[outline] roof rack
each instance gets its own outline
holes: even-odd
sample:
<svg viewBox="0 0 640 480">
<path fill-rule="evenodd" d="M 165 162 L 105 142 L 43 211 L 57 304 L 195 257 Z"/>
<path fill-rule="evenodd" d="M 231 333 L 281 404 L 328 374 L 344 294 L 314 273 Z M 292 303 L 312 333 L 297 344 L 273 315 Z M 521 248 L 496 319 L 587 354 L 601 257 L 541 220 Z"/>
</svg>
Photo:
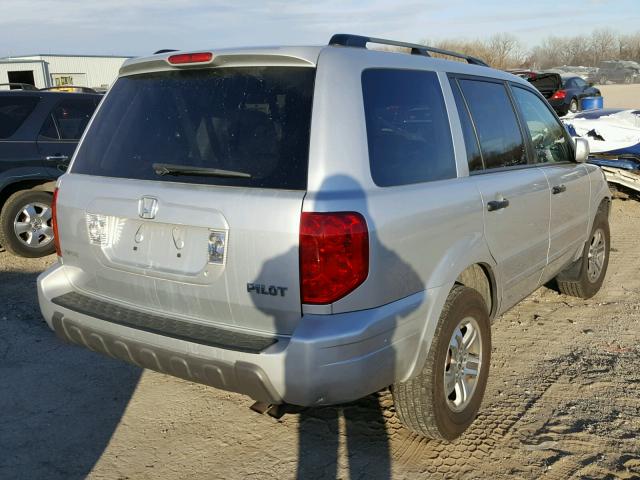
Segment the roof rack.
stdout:
<svg viewBox="0 0 640 480">
<path fill-rule="evenodd" d="M 334 34 L 329 42 L 329 45 L 345 46 L 346 47 L 367 48 L 367 43 L 371 43 L 403 47 L 411 49 L 411 54 L 417 55 L 421 55 L 429 57 L 431 53 L 441 54 L 466 60 L 470 64 L 484 66 L 488 66 L 488 64 L 482 60 L 475 57 L 456 52 L 445 50 L 424 45 L 408 43 L 399 41 L 376 38 L 350 34 Z"/>
<path fill-rule="evenodd" d="M 12 89 L 27 90 L 39 90 L 35 86 L 27 83 L 10 82 L 8 83 L 0 83 L 0 87 L 6 86 L 13 87 Z"/>
</svg>

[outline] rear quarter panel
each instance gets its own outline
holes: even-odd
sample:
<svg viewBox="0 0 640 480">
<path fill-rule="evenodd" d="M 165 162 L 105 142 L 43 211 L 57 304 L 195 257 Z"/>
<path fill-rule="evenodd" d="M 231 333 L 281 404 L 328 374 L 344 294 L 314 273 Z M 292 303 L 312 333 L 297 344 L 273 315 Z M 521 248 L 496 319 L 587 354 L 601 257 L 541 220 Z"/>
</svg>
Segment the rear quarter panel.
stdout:
<svg viewBox="0 0 640 480">
<path fill-rule="evenodd" d="M 415 294 L 422 293 L 422 305 L 398 319 L 396 331 L 389 333 L 389 342 L 396 342 L 400 335 L 416 334 L 418 338 L 416 350 L 399 352 L 398 365 L 410 365 L 405 371 L 397 372 L 397 378 L 407 378 L 420 370 L 429 347 L 442 306 L 451 288 L 461 272 L 474 262 L 496 267 L 484 238 L 483 205 L 479 191 L 469 177 L 462 133 L 446 74 L 452 63 L 408 55 L 394 55 L 378 52 L 361 53 L 360 49 L 327 49 L 320 55 L 317 71 L 310 153 L 308 190 L 303 205 L 303 211 L 357 211 L 366 218 L 370 236 L 369 275 L 363 284 L 339 301 L 327 306 L 304 306 L 302 311 L 310 313 L 338 313 L 375 308 Z M 453 138 L 458 178 L 433 182 L 391 187 L 377 187 L 371 178 L 360 74 L 366 68 L 393 68 L 437 71 L 443 91 Z M 492 70 L 475 67 L 473 73 L 491 75 Z M 399 328 L 411 323 L 416 329 Z"/>
</svg>

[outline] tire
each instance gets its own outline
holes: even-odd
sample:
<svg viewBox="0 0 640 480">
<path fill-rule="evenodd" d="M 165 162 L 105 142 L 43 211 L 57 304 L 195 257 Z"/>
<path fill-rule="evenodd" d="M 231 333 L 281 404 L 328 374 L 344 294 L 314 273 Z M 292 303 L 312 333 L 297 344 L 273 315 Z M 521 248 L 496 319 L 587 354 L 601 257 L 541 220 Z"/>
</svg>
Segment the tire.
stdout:
<svg viewBox="0 0 640 480">
<path fill-rule="evenodd" d="M 52 194 L 41 191 L 27 190 L 17 192 L 10 196 L 5 203 L 0 214 L 0 243 L 8 252 L 18 256 L 33 258 L 40 257 L 52 254 L 55 250 L 51 220 L 51 210 Z"/>
<path fill-rule="evenodd" d="M 576 262 L 559 274 L 556 278 L 559 290 L 562 294 L 587 299 L 593 297 L 601 288 L 608 268 L 610 249 L 610 233 L 607 213 L 601 208 L 595 219 L 589 239 L 585 244 L 581 259 Z M 600 261 L 596 260 L 598 253 L 603 253 Z M 601 240 L 603 245 L 597 246 Z"/>
<path fill-rule="evenodd" d="M 487 307 L 481 295 L 476 290 L 456 284 L 447 298 L 438 322 L 428 356 L 422 371 L 416 376 L 405 382 L 397 383 L 391 387 L 397 413 L 400 420 L 405 426 L 414 432 L 431 439 L 451 441 L 460 436 L 473 422 L 480 407 L 486 386 L 489 370 L 491 347 L 491 327 Z M 468 355 L 474 355 L 480 361 L 466 360 L 466 366 L 478 365 L 478 374 L 471 388 L 471 394 L 466 401 L 454 390 L 448 397 L 445 393 L 445 375 L 454 381 L 448 385 L 460 386 L 463 381 L 456 378 L 456 354 L 450 347 L 450 343 L 454 341 L 454 331 L 464 335 L 463 340 L 475 330 L 480 335 L 475 341 L 471 339 L 471 348 Z M 460 329 L 460 325 L 474 321 L 472 328 Z M 461 402 L 457 407 L 455 401 Z"/>
<path fill-rule="evenodd" d="M 569 112 L 573 113 L 577 113 L 579 110 L 579 104 L 576 98 L 573 98 L 570 103 L 568 109 Z"/>
<path fill-rule="evenodd" d="M 599 84 L 602 85 L 606 85 L 607 79 L 608 78 L 604 75 L 602 75 L 601 77 L 600 75 Z"/>
</svg>

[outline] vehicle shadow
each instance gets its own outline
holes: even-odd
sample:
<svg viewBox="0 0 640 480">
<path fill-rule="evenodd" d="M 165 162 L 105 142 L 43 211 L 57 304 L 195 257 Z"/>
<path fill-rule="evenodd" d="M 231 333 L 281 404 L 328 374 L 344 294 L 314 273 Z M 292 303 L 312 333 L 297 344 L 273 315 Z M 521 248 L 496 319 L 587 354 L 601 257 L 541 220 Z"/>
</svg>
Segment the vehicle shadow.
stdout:
<svg viewBox="0 0 640 480">
<path fill-rule="evenodd" d="M 348 470 L 350 478 L 384 479 L 391 477 L 392 463 L 389 435 L 385 421 L 384 409 L 377 394 L 373 394 L 362 399 L 342 405 L 299 409 L 298 450 L 296 478 L 300 480 L 342 478 L 344 469 Z M 364 216 L 368 225 L 370 258 L 375 258 L 377 262 L 384 258 L 384 281 L 396 291 L 402 293 L 401 298 L 424 291 L 424 284 L 416 272 L 394 252 L 383 245 L 378 237 L 376 227 L 369 212 L 365 193 L 361 186 L 351 177 L 339 175 L 327 179 L 315 196 L 317 201 L 337 195 L 346 198 L 344 211 L 356 211 Z M 425 299 L 421 298 L 414 308 L 409 308 L 395 318 L 390 319 L 386 330 L 372 334 L 366 341 L 374 341 L 373 338 L 382 335 L 384 345 L 391 345 L 391 355 L 377 357 L 376 372 L 372 381 L 370 371 L 362 371 L 362 377 L 357 379 L 384 388 L 395 378 L 398 365 L 394 334 L 399 323 L 414 312 Z M 291 353 L 292 348 L 287 348 L 285 355 L 285 393 L 299 394 L 302 377 L 306 372 L 299 367 L 305 360 Z M 297 248 L 265 262 L 255 282 L 270 285 L 281 271 L 281 265 L 296 263 L 299 253 Z M 273 314 L 273 301 L 277 301 L 277 297 L 253 295 L 255 307 L 272 316 L 276 331 L 284 331 L 288 326 Z M 336 378 L 336 384 L 343 388 L 349 388 L 344 379 Z M 344 359 L 324 357 L 324 362 L 331 363 Z M 350 368 L 346 360 L 344 369 Z M 390 379 L 386 385 L 383 379 Z"/>
<path fill-rule="evenodd" d="M 139 380 L 141 369 L 98 355 L 85 349 L 61 342 L 47 326 L 40 313 L 35 285 L 38 272 L 0 271 L 0 394 L 0 478 L 49 479 L 81 479 L 87 476 L 101 456 L 118 425 Z M 10 265 L 14 258 L 5 253 L 0 253 L 0 262 Z"/>
</svg>

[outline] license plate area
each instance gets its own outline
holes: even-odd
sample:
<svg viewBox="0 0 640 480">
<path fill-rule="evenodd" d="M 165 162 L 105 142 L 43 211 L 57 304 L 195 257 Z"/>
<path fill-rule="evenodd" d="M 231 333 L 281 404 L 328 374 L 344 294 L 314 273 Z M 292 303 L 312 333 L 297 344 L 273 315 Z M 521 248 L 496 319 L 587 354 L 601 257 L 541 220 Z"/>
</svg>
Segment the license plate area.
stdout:
<svg viewBox="0 0 640 480">
<path fill-rule="evenodd" d="M 205 273 L 210 265 L 223 266 L 226 259 L 226 231 L 198 227 L 129 219 L 114 217 L 110 217 L 107 223 L 109 229 L 108 240 L 101 248 L 104 255 L 109 263 L 153 272 L 191 276 L 198 276 Z M 219 243 L 224 242 L 222 248 Z M 209 245 L 212 240 L 214 245 Z"/>
</svg>

